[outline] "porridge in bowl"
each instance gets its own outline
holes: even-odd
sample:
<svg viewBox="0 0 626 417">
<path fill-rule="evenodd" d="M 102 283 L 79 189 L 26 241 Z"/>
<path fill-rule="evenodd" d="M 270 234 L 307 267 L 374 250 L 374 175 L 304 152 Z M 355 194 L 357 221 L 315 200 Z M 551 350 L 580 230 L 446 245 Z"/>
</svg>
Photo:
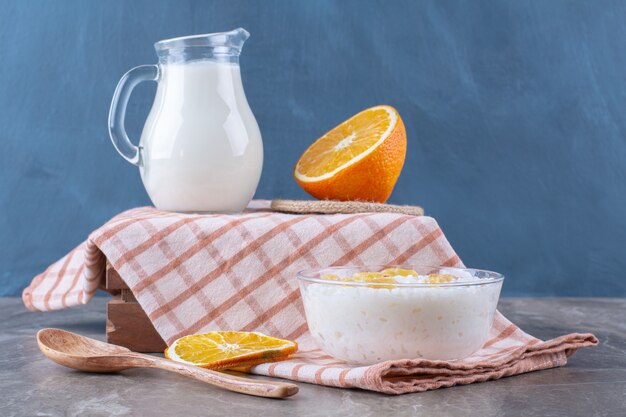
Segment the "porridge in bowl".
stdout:
<svg viewBox="0 0 626 417">
<path fill-rule="evenodd" d="M 420 358 L 434 360 L 452 360 L 464 358 L 479 349 L 486 341 L 498 302 L 503 276 L 494 272 L 460 268 L 404 267 L 370 267 L 344 267 L 302 271 L 298 275 L 308 326 L 315 340 L 323 350 L 337 358 L 353 364 L 367 365 L 387 360 Z"/>
</svg>

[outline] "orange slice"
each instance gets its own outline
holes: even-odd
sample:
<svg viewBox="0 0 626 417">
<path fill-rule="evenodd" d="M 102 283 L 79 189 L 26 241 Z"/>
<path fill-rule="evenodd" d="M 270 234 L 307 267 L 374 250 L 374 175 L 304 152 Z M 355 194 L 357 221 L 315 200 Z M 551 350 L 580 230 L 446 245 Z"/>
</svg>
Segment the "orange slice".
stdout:
<svg viewBox="0 0 626 417">
<path fill-rule="evenodd" d="M 384 203 L 390 196 L 404 163 L 406 151 L 406 135 L 404 125 L 397 111 L 391 106 L 381 105 L 364 110 L 332 129 L 316 141 L 305 151 L 294 168 L 294 176 L 299 185 L 310 194 L 318 199 L 345 200 L 360 200 Z"/>
<path fill-rule="evenodd" d="M 256 332 L 243 332 L 228 331 L 224 332 L 212 332 L 185 336 L 178 339 L 164 351 L 166 358 L 191 365 L 217 370 L 237 367 L 248 366 L 285 359 L 297 350 L 297 342 L 275 338 Z"/>
</svg>

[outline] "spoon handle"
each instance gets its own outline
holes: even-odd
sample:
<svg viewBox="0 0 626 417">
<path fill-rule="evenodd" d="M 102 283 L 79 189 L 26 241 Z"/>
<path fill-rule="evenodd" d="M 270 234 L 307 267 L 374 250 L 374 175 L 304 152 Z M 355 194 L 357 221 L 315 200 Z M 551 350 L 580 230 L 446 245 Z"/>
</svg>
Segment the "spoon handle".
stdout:
<svg viewBox="0 0 626 417">
<path fill-rule="evenodd" d="M 274 381 L 250 379 L 185 364 L 166 359 L 145 355 L 137 355 L 148 361 L 150 367 L 171 371 L 189 377 L 232 391 L 255 396 L 274 398 L 282 398 L 292 396 L 298 392 L 298 386 L 293 384 Z"/>
</svg>

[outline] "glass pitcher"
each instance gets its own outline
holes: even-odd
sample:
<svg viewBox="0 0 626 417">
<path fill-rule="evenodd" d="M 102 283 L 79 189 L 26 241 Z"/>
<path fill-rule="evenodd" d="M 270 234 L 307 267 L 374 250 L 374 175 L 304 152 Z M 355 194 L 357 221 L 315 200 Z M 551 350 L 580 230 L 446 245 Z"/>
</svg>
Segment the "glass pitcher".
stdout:
<svg viewBox="0 0 626 417">
<path fill-rule="evenodd" d="M 132 69 L 120 79 L 114 94 L 109 115 L 109 133 L 114 146 L 126 160 L 139 167 L 142 181 L 156 209 L 185 212 L 238 212 L 243 210 L 254 195 L 262 171 L 263 149 L 260 131 L 245 97 L 239 67 L 239 55 L 244 42 L 250 36 L 246 30 L 241 28 L 228 32 L 190 36 L 159 41 L 155 45 L 159 65 L 143 65 Z M 144 126 L 138 147 L 129 140 L 124 127 L 126 107 L 133 88 L 142 81 L 157 81 L 157 89 L 155 99 Z"/>
</svg>

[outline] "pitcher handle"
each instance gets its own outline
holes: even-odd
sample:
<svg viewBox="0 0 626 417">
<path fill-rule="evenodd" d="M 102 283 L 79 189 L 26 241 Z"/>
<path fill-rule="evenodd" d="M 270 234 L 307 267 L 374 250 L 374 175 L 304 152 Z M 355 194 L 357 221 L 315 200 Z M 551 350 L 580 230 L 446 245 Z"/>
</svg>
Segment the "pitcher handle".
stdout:
<svg viewBox="0 0 626 417">
<path fill-rule="evenodd" d="M 159 76 L 159 70 L 157 65 L 142 65 L 132 69 L 122 76 L 117 86 L 112 99 L 108 120 L 110 137 L 114 146 L 121 156 L 133 165 L 142 166 L 142 160 L 141 147 L 134 145 L 130 140 L 126 132 L 124 123 L 127 105 L 131 94 L 136 85 L 144 81 L 157 81 Z"/>
</svg>

